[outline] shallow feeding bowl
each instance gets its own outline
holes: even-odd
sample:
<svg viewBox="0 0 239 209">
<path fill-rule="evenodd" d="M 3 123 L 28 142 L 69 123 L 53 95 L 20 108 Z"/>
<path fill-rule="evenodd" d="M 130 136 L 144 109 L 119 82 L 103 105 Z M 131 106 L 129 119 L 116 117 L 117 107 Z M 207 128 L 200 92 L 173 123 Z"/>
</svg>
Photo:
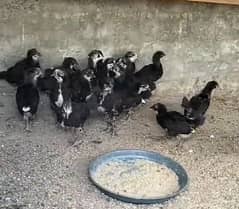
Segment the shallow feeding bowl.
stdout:
<svg viewBox="0 0 239 209">
<path fill-rule="evenodd" d="M 163 156 L 158 153 L 139 150 L 118 150 L 103 155 L 99 157 L 95 160 L 90 163 L 89 170 L 89 176 L 94 185 L 104 193 L 109 196 L 114 198 L 125 202 L 139 204 L 143 204 L 162 203 L 168 200 L 177 196 L 178 194 L 186 189 L 188 181 L 188 177 L 186 172 L 182 166 L 168 157 Z M 162 195 L 158 195 L 158 193 L 151 195 L 151 191 L 147 191 L 145 195 L 132 195 L 132 192 L 128 193 L 129 190 L 135 189 L 135 192 L 142 192 L 143 188 L 140 189 L 136 184 L 143 179 L 136 176 L 142 171 L 145 175 L 149 175 L 148 181 L 152 181 L 145 184 L 150 186 L 150 183 L 154 183 L 151 185 L 152 191 L 159 185 L 164 186 L 167 181 L 165 178 L 159 179 L 163 176 L 157 175 L 157 172 L 166 172 L 168 170 L 167 172 L 171 172 L 175 177 L 177 185 L 176 189 L 169 193 Z M 117 185 L 119 188 L 125 185 L 126 189 L 131 183 L 133 186 L 129 188 L 131 189 L 121 190 L 122 192 L 117 191 L 112 185 Z M 120 180 L 126 177 L 130 179 L 128 182 L 122 180 L 122 183 Z M 161 181 L 161 183 L 153 182 L 155 179 Z M 106 178 L 100 178 L 102 172 Z M 155 171 L 156 176 L 150 176 Z M 123 168 L 122 172 L 118 169 Z M 109 167 L 115 165 L 117 167 Z"/>
</svg>

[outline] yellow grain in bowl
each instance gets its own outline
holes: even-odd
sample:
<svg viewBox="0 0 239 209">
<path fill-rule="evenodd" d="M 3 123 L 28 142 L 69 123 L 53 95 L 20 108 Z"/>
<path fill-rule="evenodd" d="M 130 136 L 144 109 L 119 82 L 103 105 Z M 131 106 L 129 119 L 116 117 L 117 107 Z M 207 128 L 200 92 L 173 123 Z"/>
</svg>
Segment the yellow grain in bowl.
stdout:
<svg viewBox="0 0 239 209">
<path fill-rule="evenodd" d="M 163 165 L 158 164 L 158 163 L 143 159 L 138 159 L 126 164 L 121 161 L 111 161 L 100 167 L 97 173 L 94 177 L 95 181 L 99 183 L 103 187 L 108 190 L 114 193 L 132 198 L 139 199 L 145 199 L 162 198 L 172 194 L 179 190 L 178 177 L 172 170 Z"/>
</svg>

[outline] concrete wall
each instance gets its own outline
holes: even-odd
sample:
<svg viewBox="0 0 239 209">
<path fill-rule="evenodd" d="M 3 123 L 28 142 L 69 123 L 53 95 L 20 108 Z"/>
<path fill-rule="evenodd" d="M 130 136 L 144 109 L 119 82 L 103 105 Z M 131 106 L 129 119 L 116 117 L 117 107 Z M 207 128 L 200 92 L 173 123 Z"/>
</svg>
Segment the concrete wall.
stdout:
<svg viewBox="0 0 239 209">
<path fill-rule="evenodd" d="M 5 0 L 0 2 L 0 68 L 4 70 L 20 58 L 24 56 L 27 49 L 33 47 L 38 47 L 44 56 L 44 65 L 48 66 L 60 63 L 63 56 L 74 56 L 78 58 L 83 67 L 86 62 L 86 55 L 91 49 L 98 48 L 104 51 L 105 55 L 119 55 L 128 50 L 135 50 L 139 55 L 138 67 L 150 62 L 153 51 L 160 49 L 165 51 L 167 56 L 163 61 L 165 72 L 162 82 L 161 89 L 171 89 L 188 90 L 197 80 L 201 82 L 211 79 L 217 79 L 225 90 L 236 92 L 239 88 L 239 7 L 235 6 L 189 3 L 176 1 L 144 0 L 90 0 L 86 1 L 74 0 Z"/>
</svg>

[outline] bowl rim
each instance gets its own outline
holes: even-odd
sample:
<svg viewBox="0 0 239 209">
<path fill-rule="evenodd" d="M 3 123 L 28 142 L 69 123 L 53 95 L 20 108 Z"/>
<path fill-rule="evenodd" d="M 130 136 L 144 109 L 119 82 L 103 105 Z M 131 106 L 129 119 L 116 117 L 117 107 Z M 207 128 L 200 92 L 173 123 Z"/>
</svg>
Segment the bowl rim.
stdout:
<svg viewBox="0 0 239 209">
<path fill-rule="evenodd" d="M 189 178 L 187 173 L 185 169 L 177 162 L 169 157 L 167 157 L 157 152 L 138 149 L 118 149 L 113 151 L 107 152 L 96 157 L 92 160 L 90 162 L 88 169 L 88 173 L 90 181 L 102 192 L 107 195 L 115 199 L 120 200 L 124 202 L 138 204 L 147 204 L 162 203 L 167 201 L 170 199 L 174 198 L 180 194 L 181 193 L 187 190 L 189 182 Z M 146 159 L 144 155 L 142 154 L 156 156 L 161 159 L 164 160 L 171 162 L 172 164 L 177 166 L 177 170 L 178 169 L 184 174 L 180 176 L 177 172 L 171 168 L 167 166 L 167 164 L 162 163 L 152 158 L 148 157 L 147 159 L 153 161 L 157 163 L 165 166 L 169 169 L 170 169 L 180 178 L 184 177 L 184 180 L 183 185 L 179 185 L 180 188 L 175 192 L 169 195 L 163 197 L 141 198 L 135 198 L 115 193 L 101 185 L 94 179 L 93 174 L 93 170 L 104 163 L 108 159 L 118 158 L 119 156 L 123 156 L 122 154 L 130 155 L 134 156 L 142 157 L 142 159 Z"/>
</svg>

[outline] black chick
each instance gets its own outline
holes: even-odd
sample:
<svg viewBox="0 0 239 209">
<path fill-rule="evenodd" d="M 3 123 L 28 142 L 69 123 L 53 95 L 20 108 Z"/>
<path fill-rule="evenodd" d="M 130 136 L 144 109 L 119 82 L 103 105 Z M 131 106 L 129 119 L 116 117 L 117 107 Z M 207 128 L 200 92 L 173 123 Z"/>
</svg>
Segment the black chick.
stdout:
<svg viewBox="0 0 239 209">
<path fill-rule="evenodd" d="M 95 50 L 97 49 L 93 50 L 88 54 L 88 68 L 90 68 L 94 70 L 95 75 L 97 75 L 97 71 L 102 69 L 101 68 L 103 67 L 103 63 L 104 55 L 102 51 L 100 50 Z"/>
<path fill-rule="evenodd" d="M 130 108 L 138 106 L 142 102 L 144 97 L 148 99 L 148 93 L 150 94 L 152 93 L 147 91 L 149 91 L 149 87 L 148 85 L 144 85 L 138 82 L 133 73 L 124 74 L 124 73 L 119 67 L 116 62 L 114 58 L 107 58 L 104 63 L 108 72 L 107 80 L 104 84 L 108 85 L 109 86 L 113 86 L 112 92 L 105 98 L 109 101 L 105 104 L 113 104 L 117 106 L 120 111 L 116 111 L 119 113 L 124 112 L 130 109 Z M 122 75 L 123 72 L 123 77 Z"/>
<path fill-rule="evenodd" d="M 73 131 L 73 140 L 69 141 L 69 142 L 73 144 L 73 146 L 78 144 L 82 142 L 82 140 L 79 140 L 81 141 L 77 143 L 78 137 L 83 133 L 83 129 L 85 122 L 88 118 L 90 114 L 90 111 L 86 103 L 76 103 L 71 101 L 71 99 L 70 99 L 66 101 L 65 101 L 61 109 L 61 112 L 56 112 L 57 116 L 57 120 L 61 127 L 65 129 L 69 129 Z"/>
<path fill-rule="evenodd" d="M 155 86 L 155 85 L 152 81 L 153 85 L 145 84 L 143 84 L 139 81 L 137 79 L 134 74 L 126 74 L 122 80 L 121 71 L 118 71 L 116 75 L 118 74 L 118 77 L 114 77 L 114 92 L 118 93 L 122 95 L 126 95 L 126 99 L 128 98 L 132 99 L 133 98 L 137 98 L 138 101 L 139 97 L 143 98 L 142 99 L 142 102 L 145 103 L 145 100 L 143 99 L 149 99 L 152 95 L 152 93 L 151 86 Z"/>
<path fill-rule="evenodd" d="M 43 77 L 38 80 L 38 86 L 41 91 L 49 93 L 54 87 L 56 83 L 54 78 L 56 74 L 55 73 L 56 70 L 58 75 L 61 70 L 61 74 L 64 74 L 64 82 L 66 86 L 66 82 L 70 87 L 70 80 L 74 73 L 81 72 L 79 66 L 79 65 L 76 59 L 72 57 L 65 57 L 61 66 L 49 68 L 45 70 L 44 75 Z M 61 77 L 62 76 L 58 77 L 61 78 Z"/>
<path fill-rule="evenodd" d="M 71 57 L 65 57 L 61 65 L 59 66 L 49 68 L 45 70 L 44 75 L 44 80 L 48 80 L 54 74 L 55 70 L 59 70 L 63 71 L 65 75 L 63 75 L 69 79 L 70 79 L 71 75 L 76 72 L 80 71 L 80 69 L 79 64 L 75 58 Z"/>
<path fill-rule="evenodd" d="M 75 58 L 71 57 L 65 57 L 62 64 L 61 69 L 67 73 L 69 75 L 74 74 L 72 73 L 76 72 L 80 70 L 79 64 Z"/>
<path fill-rule="evenodd" d="M 218 83 L 215 81 L 212 81 L 208 82 L 202 91 L 198 94 L 194 96 L 189 100 L 185 97 L 183 98 L 182 102 L 182 106 L 184 109 L 184 115 L 193 126 L 195 128 L 203 124 L 205 120 L 205 114 L 208 109 L 210 105 L 212 91 L 216 88 L 218 87 Z"/>
<path fill-rule="evenodd" d="M 92 50 L 88 55 L 88 67 L 89 69 L 93 69 L 96 79 L 97 83 L 98 86 L 102 86 L 100 87 L 103 88 L 103 83 L 105 78 L 106 78 L 108 73 L 105 68 L 104 59 L 104 55 L 102 51 L 98 50 Z"/>
<path fill-rule="evenodd" d="M 71 90 L 68 83 L 65 79 L 66 79 L 65 72 L 59 69 L 56 69 L 50 78 L 52 79 L 50 80 L 48 80 L 47 84 L 48 86 L 50 102 L 51 108 L 56 112 L 60 112 L 65 100 L 66 102 L 70 97 L 71 99 Z"/>
<path fill-rule="evenodd" d="M 22 85 L 24 81 L 24 74 L 27 69 L 36 67 L 39 68 L 40 68 L 39 59 L 41 55 L 36 49 L 29 49 L 27 53 L 27 57 L 22 60 L 18 62 L 13 66 L 11 67 L 6 71 L 0 72 L 0 79 L 5 79 L 8 83 L 19 86 L 20 85 Z"/>
<path fill-rule="evenodd" d="M 138 83 L 137 87 L 136 85 L 137 89 L 137 94 L 141 96 L 142 100 L 142 103 L 146 103 L 145 99 L 149 99 L 152 95 L 152 90 L 150 85 L 148 84 L 142 84 Z"/>
<path fill-rule="evenodd" d="M 114 134 L 115 129 L 114 127 L 115 117 L 119 115 L 123 110 L 122 105 L 122 99 L 119 94 L 114 93 L 113 90 L 113 82 L 109 82 L 105 84 L 104 83 L 104 87 L 100 94 L 98 98 L 98 105 L 97 109 L 99 112 L 104 113 L 107 119 L 107 126 L 106 130 L 109 129 L 112 135 L 113 134 Z"/>
<path fill-rule="evenodd" d="M 101 75 L 101 77 L 99 81 L 99 85 L 102 90 L 104 86 L 106 83 L 107 85 L 111 83 L 111 84 L 115 85 L 116 81 L 117 82 L 119 78 L 120 80 L 121 75 L 120 71 L 116 64 L 116 60 L 114 58 L 110 57 L 106 59 L 105 60 L 103 65 L 103 69 L 102 67 L 104 73 L 102 73 L 104 76 Z"/>
<path fill-rule="evenodd" d="M 71 99 L 65 101 L 61 109 L 61 113 L 60 114 L 57 118 L 58 118 L 58 121 L 61 125 L 63 127 L 73 128 L 78 130 L 81 132 L 83 128 L 85 122 L 89 116 L 90 115 L 90 111 L 86 103 L 76 103 L 71 101 Z M 56 113 L 59 114 L 59 112 Z"/>
<path fill-rule="evenodd" d="M 46 69 L 44 73 L 44 76 L 42 76 L 38 79 L 37 84 L 39 90 L 46 93 L 50 93 L 50 91 L 54 88 L 55 80 L 53 76 L 54 73 L 56 69 L 54 68 L 48 68 L 50 69 Z"/>
<path fill-rule="evenodd" d="M 66 72 L 59 68 L 48 68 L 50 69 L 46 69 L 43 77 L 40 77 L 37 84 L 39 89 L 44 92 L 49 93 L 55 89 L 58 85 L 58 83 L 63 83 L 64 80 L 65 86 L 70 85 L 70 81 L 69 77 L 68 77 Z"/>
<path fill-rule="evenodd" d="M 72 101 L 77 102 L 85 102 L 89 100 L 92 96 L 94 92 L 94 89 L 96 85 L 95 76 L 93 69 L 89 68 L 88 68 L 82 71 L 78 71 L 72 74 L 70 82 L 72 91 Z"/>
<path fill-rule="evenodd" d="M 40 68 L 32 68 L 27 71 L 26 70 L 25 75 L 24 84 L 18 87 L 17 89 L 16 96 L 16 100 L 17 106 L 19 111 L 26 123 L 25 127 L 26 131 L 30 131 L 30 120 L 33 119 L 33 118 L 36 113 L 38 109 L 39 101 L 40 96 L 36 85 L 37 81 L 37 79 L 41 76 L 41 72 Z"/>
<path fill-rule="evenodd" d="M 140 95 L 132 95 L 126 90 L 118 91 L 114 91 L 113 86 L 113 82 L 110 82 L 106 84 L 105 83 L 103 91 L 101 93 L 98 104 L 98 111 L 104 113 L 107 118 L 107 130 L 109 127 L 111 134 L 116 134 L 115 130 L 115 126 L 114 121 L 115 123 L 115 118 L 121 114 L 122 112 L 126 112 L 126 113 L 132 108 L 137 106 L 141 103 L 142 99 Z"/>
<path fill-rule="evenodd" d="M 144 84 L 148 84 L 152 82 L 155 82 L 161 78 L 163 74 L 163 68 L 161 62 L 161 58 L 165 56 L 165 53 L 161 51 L 156 51 L 158 52 L 155 52 L 152 58 L 152 62 L 154 63 L 144 66 L 142 69 L 135 73 L 136 78 L 142 83 Z"/>
<path fill-rule="evenodd" d="M 135 73 L 136 69 L 135 63 L 137 59 L 137 54 L 135 52 L 129 51 L 123 56 L 125 57 L 118 58 L 116 64 L 117 62 L 117 64 L 122 71 L 125 72 L 126 76 L 128 74 L 132 74 Z"/>
<path fill-rule="evenodd" d="M 164 129 L 166 130 L 169 136 L 183 136 L 190 135 L 193 131 L 192 127 L 190 125 L 187 121 L 185 117 L 181 113 L 174 111 L 172 111 L 168 112 L 166 107 L 163 104 L 157 103 L 150 108 L 154 110 L 157 112 L 157 116 L 156 116 L 158 124 Z"/>
<path fill-rule="evenodd" d="M 65 57 L 61 65 L 54 67 L 49 68 L 45 70 L 44 76 L 47 77 L 51 77 L 49 76 L 53 75 L 54 71 L 57 69 L 58 69 L 62 70 L 65 74 L 66 75 L 68 76 L 80 70 L 80 67 L 78 62 L 75 58 L 71 57 Z"/>
</svg>

